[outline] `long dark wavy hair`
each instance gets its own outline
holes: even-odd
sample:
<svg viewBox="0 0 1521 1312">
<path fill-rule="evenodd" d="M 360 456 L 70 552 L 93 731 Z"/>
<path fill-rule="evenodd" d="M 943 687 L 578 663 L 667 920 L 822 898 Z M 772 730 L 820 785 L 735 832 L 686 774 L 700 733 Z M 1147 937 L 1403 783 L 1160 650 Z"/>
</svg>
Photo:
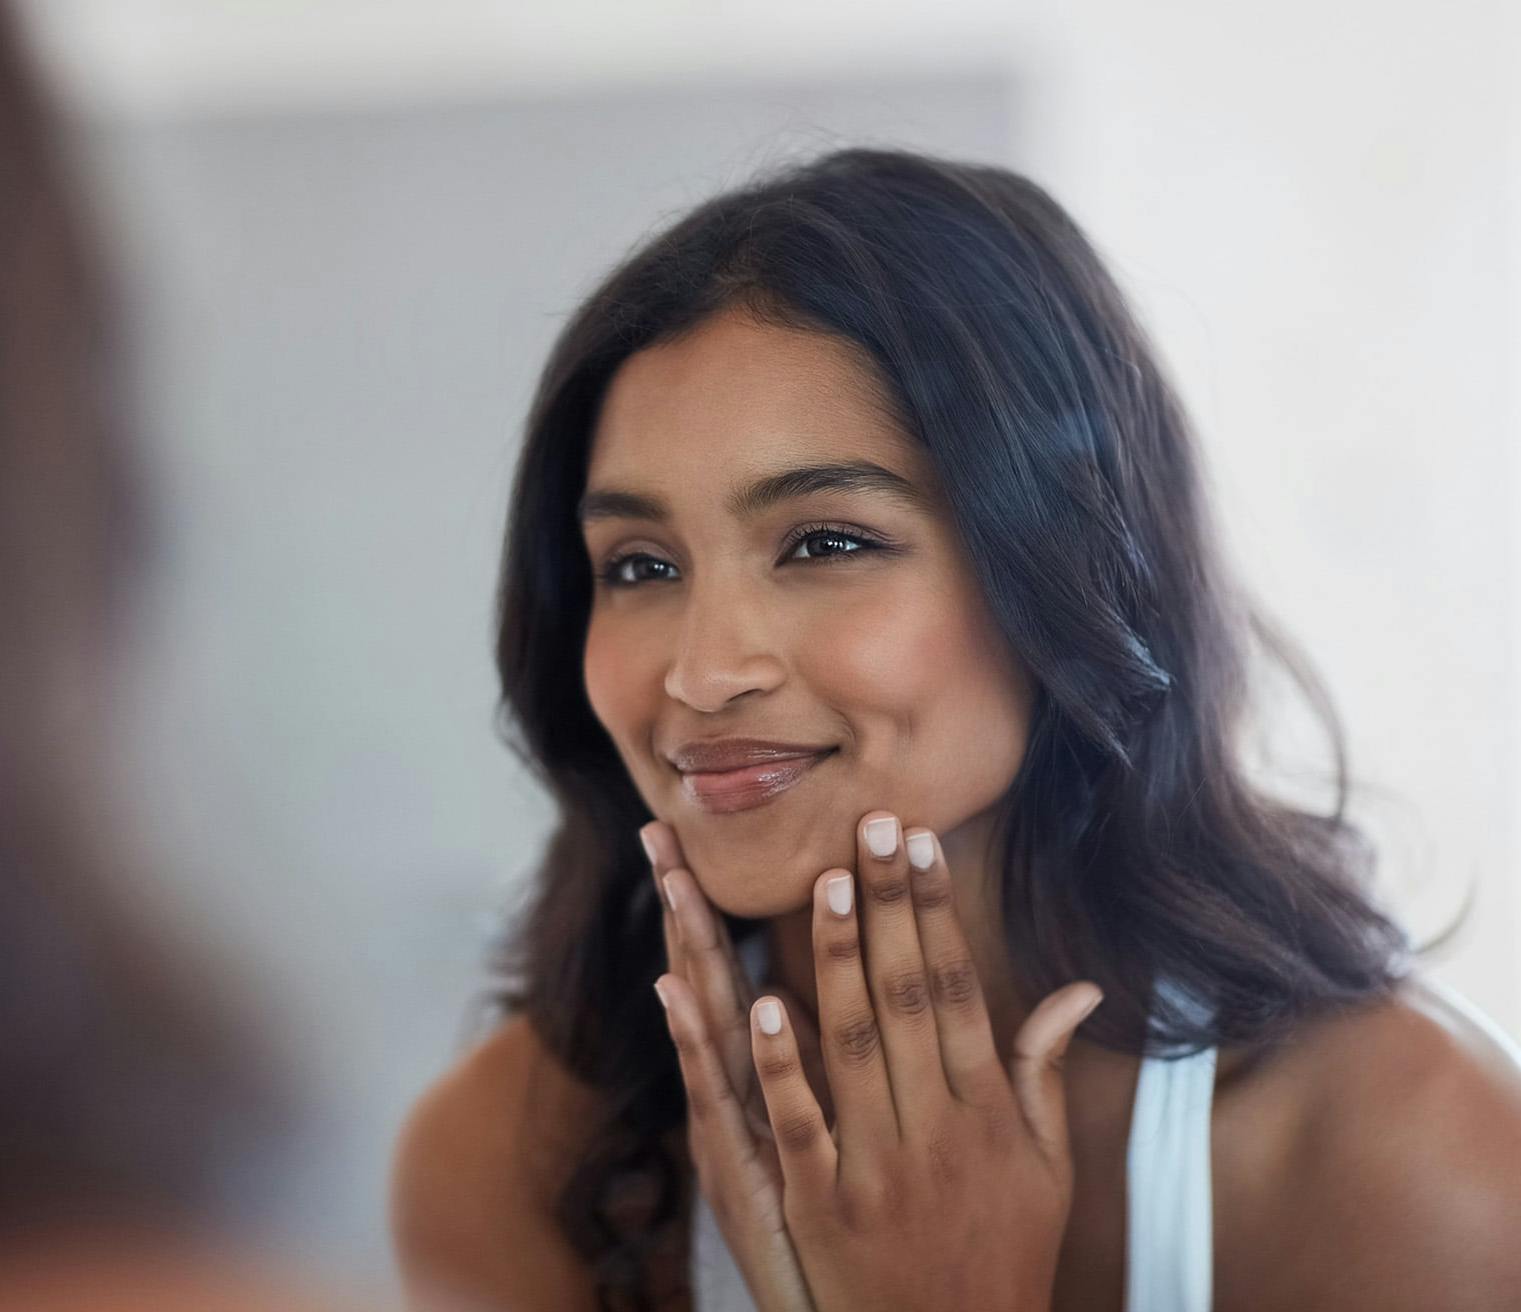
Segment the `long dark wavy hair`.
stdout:
<svg viewBox="0 0 1521 1312">
<path fill-rule="evenodd" d="M 581 660 L 592 594 L 590 565 L 576 520 L 598 408 L 613 372 L 634 353 L 688 332 L 721 309 L 743 308 L 765 323 L 832 335 L 862 348 L 900 422 L 932 459 L 992 614 L 1039 684 L 1027 753 L 998 811 L 1005 935 L 1027 996 L 1040 997 L 1079 977 L 1096 981 L 1107 997 L 1083 1034 L 1112 1049 L 1173 1057 L 1210 1045 L 1282 1043 L 1304 1018 L 1390 992 L 1418 954 L 1398 921 L 1376 905 L 1374 844 L 1345 814 L 1348 780 L 1343 731 L 1327 692 L 1299 650 L 1251 603 L 1226 566 L 1191 429 L 1153 350 L 1085 234 L 1041 186 L 1007 169 L 894 149 L 857 147 L 775 165 L 754 181 L 709 199 L 639 245 L 586 298 L 558 334 L 538 382 L 515 475 L 501 565 L 496 653 L 506 742 L 552 796 L 560 821 L 537 868 L 530 898 L 500 944 L 499 1014 L 523 1013 L 566 1069 L 601 1093 L 604 1116 L 561 1195 L 557 1221 L 596 1276 L 603 1307 L 653 1307 L 649 1255 L 689 1214 L 691 1176 L 679 1138 L 686 1105 L 675 1054 L 649 983 L 666 967 L 658 902 L 636 829 L 653 818 L 585 697 Z M 1325 725 L 1335 758 L 1335 809 L 1322 815 L 1273 797 L 1248 779 L 1243 756 L 1253 641 L 1283 664 Z M 641 1180 L 651 1204 L 630 1223 L 617 1202 Z M 763 925 L 723 913 L 737 943 Z"/>
</svg>

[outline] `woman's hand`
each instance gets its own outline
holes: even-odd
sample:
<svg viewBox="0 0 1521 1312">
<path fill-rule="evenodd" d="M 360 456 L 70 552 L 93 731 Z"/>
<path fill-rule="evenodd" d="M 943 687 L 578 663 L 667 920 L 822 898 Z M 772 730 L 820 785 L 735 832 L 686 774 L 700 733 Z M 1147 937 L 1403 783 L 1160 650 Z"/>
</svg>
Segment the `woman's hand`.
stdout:
<svg viewBox="0 0 1521 1312">
<path fill-rule="evenodd" d="M 986 1006 L 955 907 L 951 878 L 937 840 L 923 829 L 908 836 L 927 868 L 911 869 L 895 816 L 872 811 L 857 826 L 859 880 L 842 870 L 826 871 L 815 884 L 813 932 L 823 1060 L 838 1122 L 832 1132 L 802 1072 L 794 1018 L 763 996 L 751 1008 L 752 1051 L 782 1173 L 782 1215 L 817 1312 L 962 1308 L 1035 1312 L 1047 1310 L 1073 1189 L 1061 1063 L 1072 1033 L 1103 996 L 1091 982 L 1071 983 L 1042 1000 L 1020 1029 L 1008 1071 L 997 1055 Z M 728 1120 L 711 1116 L 705 1151 L 722 1162 L 742 1161 L 747 1148 Z M 682 1063 L 690 1101 L 714 1100 L 709 1069 Z M 873 820 L 893 839 L 890 853 L 879 858 L 866 839 Z M 842 914 L 831 909 L 830 890 L 857 892 Z M 726 1200 L 726 1210 L 742 1216 L 749 1203 L 742 1193 Z M 761 1024 L 773 1017 L 780 1023 L 774 1035 Z M 736 1176 L 720 1166 L 718 1186 Z"/>
<path fill-rule="evenodd" d="M 782 1211 L 782 1171 L 752 1055 L 749 1015 L 756 991 L 737 957 L 723 921 L 710 907 L 687 868 L 674 831 L 656 820 L 640 830 L 664 907 L 663 923 L 669 972 L 657 981 L 679 1057 L 688 1099 L 687 1138 L 699 1185 L 760 1312 L 815 1312 Z M 800 1051 L 827 1110 L 829 1103 L 817 1033 L 800 1006 L 792 1004 Z M 771 993 L 793 1003 L 785 988 Z"/>
</svg>

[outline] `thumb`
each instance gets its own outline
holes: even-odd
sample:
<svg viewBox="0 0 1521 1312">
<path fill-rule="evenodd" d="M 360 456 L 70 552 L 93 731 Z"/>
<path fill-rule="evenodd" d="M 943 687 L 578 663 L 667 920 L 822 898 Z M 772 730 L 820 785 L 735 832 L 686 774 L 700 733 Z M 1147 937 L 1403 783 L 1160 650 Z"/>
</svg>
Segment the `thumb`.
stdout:
<svg viewBox="0 0 1521 1312">
<path fill-rule="evenodd" d="M 1035 1008 L 1017 1034 L 1009 1067 L 1011 1079 L 1025 1122 L 1049 1164 L 1065 1162 L 1069 1152 L 1063 1069 L 1065 1054 L 1076 1029 L 1105 996 L 1095 983 L 1080 981 L 1050 994 Z"/>
</svg>

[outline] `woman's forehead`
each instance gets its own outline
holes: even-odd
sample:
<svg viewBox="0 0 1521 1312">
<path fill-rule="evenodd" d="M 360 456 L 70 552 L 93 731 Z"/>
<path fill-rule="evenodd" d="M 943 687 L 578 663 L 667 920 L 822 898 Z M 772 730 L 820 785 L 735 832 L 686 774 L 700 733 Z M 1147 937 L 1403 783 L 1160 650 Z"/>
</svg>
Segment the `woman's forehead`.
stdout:
<svg viewBox="0 0 1521 1312">
<path fill-rule="evenodd" d="M 738 462 L 753 473 L 808 461 L 861 459 L 874 461 L 918 480 L 929 474 L 924 453 L 894 419 L 873 371 L 862 363 L 860 348 L 828 335 L 762 324 L 729 312 L 699 326 L 684 337 L 635 353 L 616 371 L 605 394 L 595 427 L 589 466 L 592 476 L 625 474 L 692 461 Z"/>
</svg>

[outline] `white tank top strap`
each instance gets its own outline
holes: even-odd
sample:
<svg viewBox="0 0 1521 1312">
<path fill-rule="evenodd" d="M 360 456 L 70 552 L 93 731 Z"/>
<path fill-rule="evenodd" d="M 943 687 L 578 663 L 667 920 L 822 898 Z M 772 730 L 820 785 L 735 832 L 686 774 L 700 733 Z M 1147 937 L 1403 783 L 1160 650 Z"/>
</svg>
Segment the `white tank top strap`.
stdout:
<svg viewBox="0 0 1521 1312">
<path fill-rule="evenodd" d="M 1211 1131 L 1217 1048 L 1211 1046 L 1191 1055 L 1177 1055 L 1180 1049 L 1145 1054 L 1140 1064 L 1127 1152 L 1127 1235 L 1125 1312 L 1208 1312 L 1212 1302 L 1213 1258 Z M 1208 1008 L 1193 1000 L 1189 1006 L 1207 1015 Z M 1157 988 L 1178 994 L 1165 980 Z"/>
</svg>

